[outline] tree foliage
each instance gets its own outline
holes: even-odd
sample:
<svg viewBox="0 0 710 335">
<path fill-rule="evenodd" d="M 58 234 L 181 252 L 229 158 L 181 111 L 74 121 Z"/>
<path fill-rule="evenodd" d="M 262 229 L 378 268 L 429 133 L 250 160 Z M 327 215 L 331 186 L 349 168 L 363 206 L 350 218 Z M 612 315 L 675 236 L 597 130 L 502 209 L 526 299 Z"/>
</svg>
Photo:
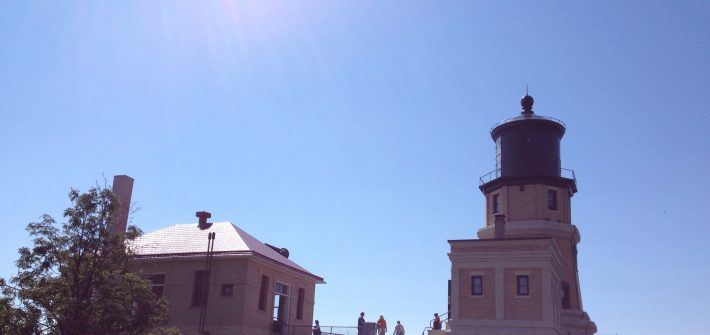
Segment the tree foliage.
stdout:
<svg viewBox="0 0 710 335">
<path fill-rule="evenodd" d="M 125 243 L 138 237 L 141 232 L 134 226 L 129 226 L 125 233 L 117 234 L 112 232 L 114 211 L 118 208 L 118 201 L 109 188 L 95 187 L 84 193 L 73 189 L 68 193 L 72 206 L 64 211 L 65 222 L 59 227 L 53 218 L 45 214 L 40 221 L 28 224 L 27 230 L 32 238 L 33 246 L 19 248 L 19 257 L 16 263 L 19 272 L 8 281 L 0 278 L 0 334 L 142 334 L 152 332 L 166 317 L 167 306 L 164 299 L 156 299 L 147 280 L 133 271 L 135 258 Z"/>
</svg>

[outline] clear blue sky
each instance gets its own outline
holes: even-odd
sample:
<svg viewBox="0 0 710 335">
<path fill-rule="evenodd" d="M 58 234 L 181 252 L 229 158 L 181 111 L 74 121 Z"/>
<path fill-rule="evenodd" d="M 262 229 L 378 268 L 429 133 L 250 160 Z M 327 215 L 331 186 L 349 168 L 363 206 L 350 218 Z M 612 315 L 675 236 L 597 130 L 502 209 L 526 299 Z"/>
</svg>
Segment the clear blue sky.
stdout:
<svg viewBox="0 0 710 335">
<path fill-rule="evenodd" d="M 71 186 L 84 190 L 118 173 L 135 177 L 134 199 L 141 208 L 132 221 L 145 231 L 194 220 L 196 210 L 209 210 L 216 221 L 230 220 L 262 241 L 289 248 L 293 259 L 329 282 L 317 288 L 315 315 L 325 325 L 352 325 L 362 310 L 370 320 L 383 313 L 390 322 L 399 319 L 415 335 L 427 325 L 432 313 L 446 311 L 446 285 L 450 275 L 447 240 L 472 238 L 484 224 L 484 200 L 478 188 L 478 177 L 494 169 L 494 145 L 488 133 L 491 125 L 520 112 L 519 100 L 529 84 L 537 113 L 562 119 L 568 127 L 562 146 L 562 165 L 576 171 L 580 191 L 573 199 L 573 221 L 581 231 L 579 262 L 584 306 L 603 334 L 700 334 L 707 328 L 703 323 L 710 312 L 709 212 L 710 186 L 710 2 L 706 1 L 209 1 L 1 1 L 0 6 L 0 208 L 3 232 L 0 238 L 0 276 L 12 275 L 18 247 L 31 243 L 23 227 L 46 212 L 60 219 Z"/>
</svg>

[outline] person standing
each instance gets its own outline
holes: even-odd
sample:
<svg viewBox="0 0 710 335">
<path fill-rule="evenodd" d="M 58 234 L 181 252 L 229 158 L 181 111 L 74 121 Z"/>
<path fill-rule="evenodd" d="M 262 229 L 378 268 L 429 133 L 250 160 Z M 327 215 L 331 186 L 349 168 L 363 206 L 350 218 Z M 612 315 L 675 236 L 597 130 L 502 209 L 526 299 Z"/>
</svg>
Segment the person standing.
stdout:
<svg viewBox="0 0 710 335">
<path fill-rule="evenodd" d="M 313 335 L 322 335 L 322 332 L 319 325 L 319 321 L 317 320 L 315 320 L 315 325 L 312 332 Z"/>
<path fill-rule="evenodd" d="M 393 335 L 405 335 L 405 331 L 403 325 L 402 326 L 400 322 L 398 319 L 397 324 L 395 327 Z"/>
<path fill-rule="evenodd" d="M 364 335 L 364 331 L 365 321 L 364 317 L 365 313 L 361 311 L 360 316 L 358 319 L 358 325 L 357 327 L 358 331 L 358 335 Z"/>
<path fill-rule="evenodd" d="M 382 315 L 381 314 L 377 322 L 378 334 L 379 335 L 385 335 L 387 330 L 387 325 L 386 321 Z"/>
<path fill-rule="evenodd" d="M 435 319 L 434 317 L 433 325 L 432 329 L 435 330 L 441 330 L 441 321 L 439 316 L 438 313 L 434 313 Z"/>
</svg>

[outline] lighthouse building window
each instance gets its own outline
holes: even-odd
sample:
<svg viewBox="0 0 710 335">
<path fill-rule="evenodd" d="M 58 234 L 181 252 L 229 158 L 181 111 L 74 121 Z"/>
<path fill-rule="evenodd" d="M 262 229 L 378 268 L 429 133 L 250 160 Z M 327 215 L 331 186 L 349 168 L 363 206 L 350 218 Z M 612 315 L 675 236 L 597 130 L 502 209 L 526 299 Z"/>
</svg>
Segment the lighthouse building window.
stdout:
<svg viewBox="0 0 710 335">
<path fill-rule="evenodd" d="M 520 296 L 528 296 L 529 294 L 529 276 L 527 275 L 518 275 L 517 278 L 517 295 Z"/>
<path fill-rule="evenodd" d="M 492 213 L 495 214 L 500 212 L 500 199 L 499 194 L 493 194 L 492 199 Z"/>
<path fill-rule="evenodd" d="M 570 297 L 570 286 L 567 282 L 562 282 L 562 308 L 565 309 L 569 309 L 571 308 Z"/>
<path fill-rule="evenodd" d="M 482 282 L 483 277 L 481 276 L 475 275 L 477 276 L 471 276 L 471 295 L 475 296 L 479 296 L 483 295 Z"/>
<path fill-rule="evenodd" d="M 502 145 L 501 147 L 502 136 L 500 136 L 495 140 L 496 144 L 496 169 L 495 176 L 496 178 L 501 177 L 502 167 L 501 161 L 502 155 Z"/>
<path fill-rule="evenodd" d="M 551 190 L 551 189 L 547 191 L 547 205 L 549 210 L 556 210 L 558 209 L 557 198 L 557 191 L 555 190 Z"/>
</svg>

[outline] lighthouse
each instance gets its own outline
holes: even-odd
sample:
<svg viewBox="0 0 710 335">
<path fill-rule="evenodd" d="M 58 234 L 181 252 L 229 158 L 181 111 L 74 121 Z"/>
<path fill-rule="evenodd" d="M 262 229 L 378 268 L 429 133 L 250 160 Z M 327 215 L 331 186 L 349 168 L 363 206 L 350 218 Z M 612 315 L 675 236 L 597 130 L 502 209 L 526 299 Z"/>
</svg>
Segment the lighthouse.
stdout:
<svg viewBox="0 0 710 335">
<path fill-rule="evenodd" d="M 479 187 L 486 199 L 485 224 L 477 233 L 478 239 L 450 240 L 451 280 L 451 295 L 450 328 L 452 334 L 525 334 L 590 335 L 596 333 L 596 326 L 583 309 L 577 262 L 577 245 L 580 241 L 580 231 L 572 223 L 571 200 L 577 189 L 575 173 L 561 166 L 560 145 L 567 126 L 560 120 L 535 114 L 533 96 L 527 95 L 521 99 L 522 111 L 519 115 L 494 125 L 490 133 L 496 149 L 495 170 L 481 177 Z"/>
</svg>

